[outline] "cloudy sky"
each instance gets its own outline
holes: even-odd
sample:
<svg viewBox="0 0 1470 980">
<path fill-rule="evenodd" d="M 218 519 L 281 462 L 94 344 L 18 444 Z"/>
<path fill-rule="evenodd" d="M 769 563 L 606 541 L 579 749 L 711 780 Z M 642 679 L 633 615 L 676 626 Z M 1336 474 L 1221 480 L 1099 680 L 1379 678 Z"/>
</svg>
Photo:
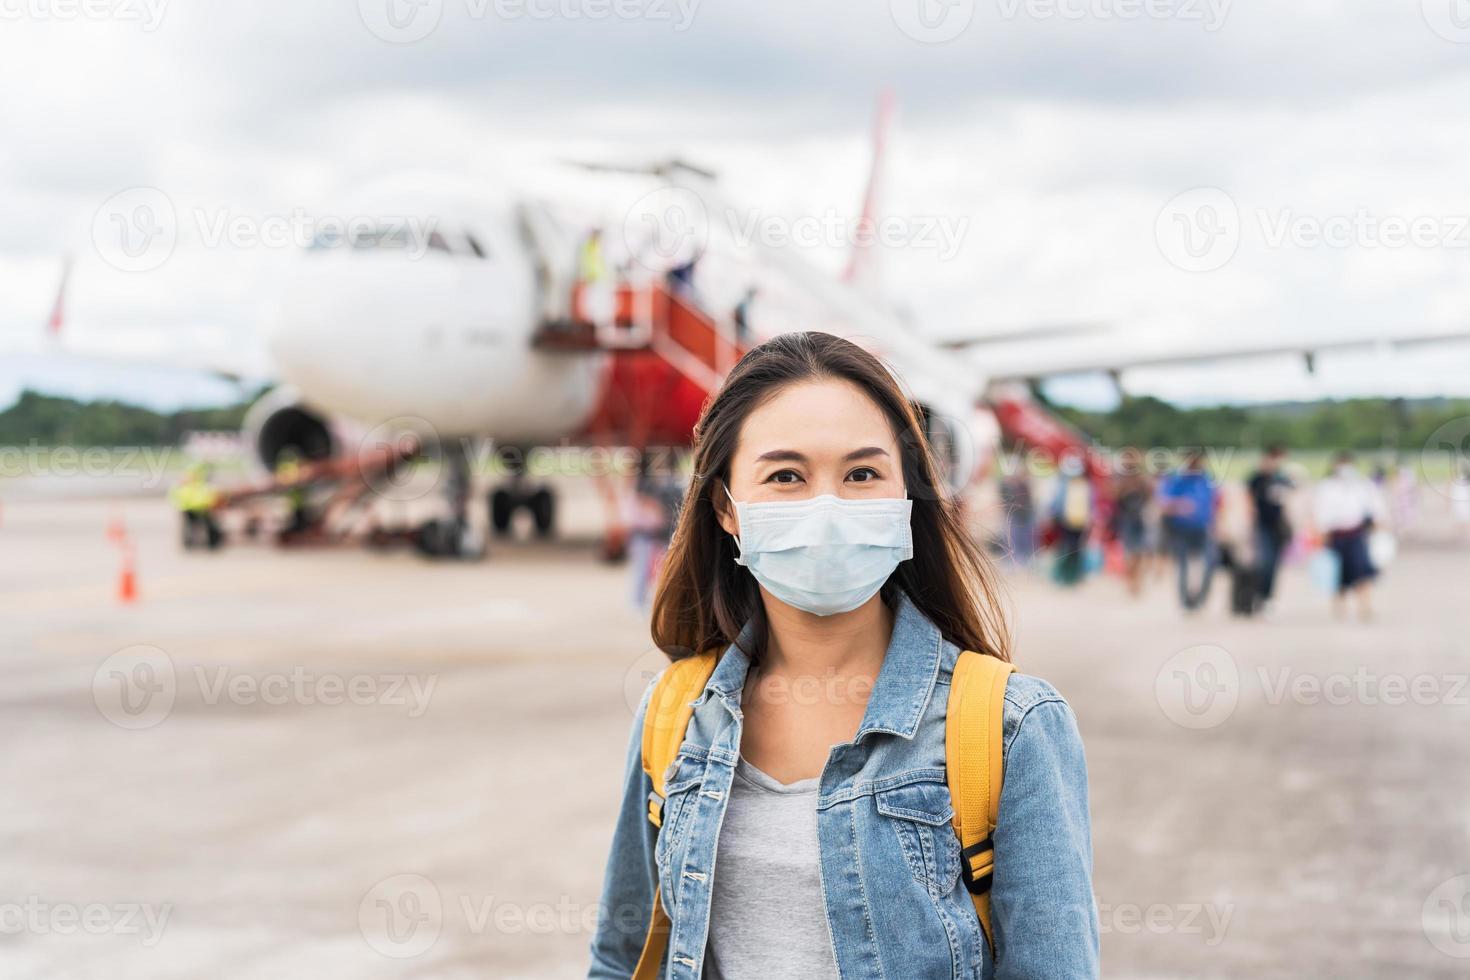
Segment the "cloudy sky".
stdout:
<svg viewBox="0 0 1470 980">
<path fill-rule="evenodd" d="M 577 158 L 654 159 L 677 155 L 716 169 L 728 197 L 791 229 L 855 213 L 863 189 L 875 96 L 891 88 L 898 104 L 884 203 L 903 239 L 884 251 L 885 291 L 936 337 L 1077 320 L 1110 324 L 1118 335 L 1026 343 L 976 355 L 981 367 L 1014 363 L 1424 333 L 1470 327 L 1470 125 L 1470 4 L 1462 0 L 520 0 L 260 0 L 0 0 L 0 349 L 32 351 L 0 356 L 0 403 L 25 383 L 85 395 L 118 395 L 164 405 L 229 397 L 231 389 L 193 374 L 68 361 L 37 351 L 64 255 L 75 255 L 67 322 L 74 343 L 184 364 L 199 346 L 258 359 L 254 334 L 291 243 L 210 240 L 214 221 L 275 228 L 352 185 L 389 173 L 426 169 L 501 188 L 535 180 L 542 162 Z M 1313 378 L 1292 358 L 1130 372 L 1129 388 L 1195 403 L 1364 394 L 1470 394 L 1470 343 L 1390 356 L 1379 350 L 1325 357 Z M 183 214 L 176 248 L 160 267 L 128 272 L 95 243 L 113 200 L 140 187 L 163 195 Z M 850 223 L 799 247 L 815 265 L 839 270 Z"/>
</svg>

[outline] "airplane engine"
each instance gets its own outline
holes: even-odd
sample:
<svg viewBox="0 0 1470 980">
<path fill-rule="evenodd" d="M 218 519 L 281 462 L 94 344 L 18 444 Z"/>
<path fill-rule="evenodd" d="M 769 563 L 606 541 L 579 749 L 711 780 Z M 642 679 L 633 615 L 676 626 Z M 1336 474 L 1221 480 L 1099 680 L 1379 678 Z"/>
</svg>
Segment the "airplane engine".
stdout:
<svg viewBox="0 0 1470 980">
<path fill-rule="evenodd" d="M 251 448 L 257 461 L 268 471 L 273 470 L 284 453 L 291 450 L 300 460 L 319 460 L 331 457 L 338 447 L 338 440 L 326 418 L 319 412 L 303 404 L 298 394 L 290 387 L 279 387 L 267 393 L 250 408 L 244 419 L 243 430 L 245 445 Z"/>
</svg>

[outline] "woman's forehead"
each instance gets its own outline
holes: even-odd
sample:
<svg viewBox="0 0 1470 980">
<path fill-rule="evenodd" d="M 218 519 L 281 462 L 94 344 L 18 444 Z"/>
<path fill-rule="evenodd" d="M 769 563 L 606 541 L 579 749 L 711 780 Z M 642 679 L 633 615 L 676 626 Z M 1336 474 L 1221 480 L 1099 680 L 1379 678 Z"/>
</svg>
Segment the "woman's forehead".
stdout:
<svg viewBox="0 0 1470 980">
<path fill-rule="evenodd" d="M 825 379 L 786 386 L 754 408 L 743 422 L 735 454 L 746 460 L 774 450 L 793 450 L 812 457 L 831 455 L 841 456 L 858 448 L 874 445 L 896 454 L 896 441 L 890 422 L 880 407 L 857 385 L 843 380 Z"/>
</svg>

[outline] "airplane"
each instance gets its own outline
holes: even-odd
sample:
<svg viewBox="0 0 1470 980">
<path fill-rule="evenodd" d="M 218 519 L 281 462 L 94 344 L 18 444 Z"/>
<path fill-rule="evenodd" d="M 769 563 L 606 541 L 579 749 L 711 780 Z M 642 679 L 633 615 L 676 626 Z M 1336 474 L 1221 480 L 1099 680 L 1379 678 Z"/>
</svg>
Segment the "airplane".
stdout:
<svg viewBox="0 0 1470 980">
<path fill-rule="evenodd" d="M 407 175 L 369 184 L 340 213 L 395 217 L 324 230 L 302 251 L 260 338 L 277 382 L 246 414 L 243 441 L 266 472 L 288 455 L 314 463 L 354 454 L 364 438 L 408 436 L 439 454 L 450 471 L 444 489 L 449 511 L 428 551 L 441 556 L 478 557 L 485 549 L 467 514 L 472 440 L 489 440 L 514 462 L 539 445 L 686 447 L 703 402 L 743 350 L 774 333 L 819 328 L 848 337 L 879 354 L 905 379 L 956 491 L 969 485 L 1004 438 L 1061 455 L 1085 452 L 1089 442 L 1032 396 L 1036 381 L 1050 375 L 1097 370 L 1116 378 L 1133 363 L 1112 348 L 1104 360 L 1068 359 L 1062 344 L 1012 370 L 969 360 L 963 349 L 1025 337 L 1058 337 L 1099 330 L 1094 324 L 1059 324 L 944 341 L 929 340 L 883 300 L 876 286 L 878 248 L 871 240 L 854 248 L 847 269 L 838 279 L 817 270 L 793 249 L 738 242 L 712 214 L 731 213 L 712 172 L 674 159 L 642 165 L 576 164 L 575 169 L 615 187 L 622 234 L 607 229 L 608 207 L 580 208 L 500 186 L 468 185 L 437 175 Z M 551 536 L 557 523 L 554 487 L 512 461 L 505 481 L 488 492 L 490 527 L 504 534 L 519 510 L 529 510 L 537 535 Z M 877 221 L 891 102 L 880 102 L 870 176 L 858 225 Z M 577 266 L 589 229 L 601 226 L 612 273 L 590 284 Z M 1216 359 L 1257 353 L 1241 349 L 1138 359 L 1138 363 Z M 47 332 L 62 336 L 66 285 L 65 274 Z M 754 288 L 759 299 L 745 325 L 729 311 Z M 607 552 L 618 552 L 620 528 L 615 506 L 609 506 Z M 1334 345 L 1272 345 L 1312 358 L 1318 348 L 1369 344 L 1346 340 Z M 1470 336 L 1469 332 L 1402 336 L 1401 343 L 1422 343 Z M 697 260 L 698 281 L 681 286 L 669 273 Z M 229 364 L 194 364 L 233 377 Z"/>
</svg>

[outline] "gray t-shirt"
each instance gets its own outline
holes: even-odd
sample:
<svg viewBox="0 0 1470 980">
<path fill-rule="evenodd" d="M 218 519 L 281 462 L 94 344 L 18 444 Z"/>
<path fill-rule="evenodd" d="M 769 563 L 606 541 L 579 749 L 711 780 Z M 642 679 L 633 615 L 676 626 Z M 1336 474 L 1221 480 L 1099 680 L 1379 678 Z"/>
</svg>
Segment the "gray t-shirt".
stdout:
<svg viewBox="0 0 1470 980">
<path fill-rule="evenodd" d="M 816 804 L 819 784 L 817 777 L 784 785 L 740 758 L 718 841 L 704 975 L 711 980 L 838 980 L 820 875 Z"/>
</svg>

